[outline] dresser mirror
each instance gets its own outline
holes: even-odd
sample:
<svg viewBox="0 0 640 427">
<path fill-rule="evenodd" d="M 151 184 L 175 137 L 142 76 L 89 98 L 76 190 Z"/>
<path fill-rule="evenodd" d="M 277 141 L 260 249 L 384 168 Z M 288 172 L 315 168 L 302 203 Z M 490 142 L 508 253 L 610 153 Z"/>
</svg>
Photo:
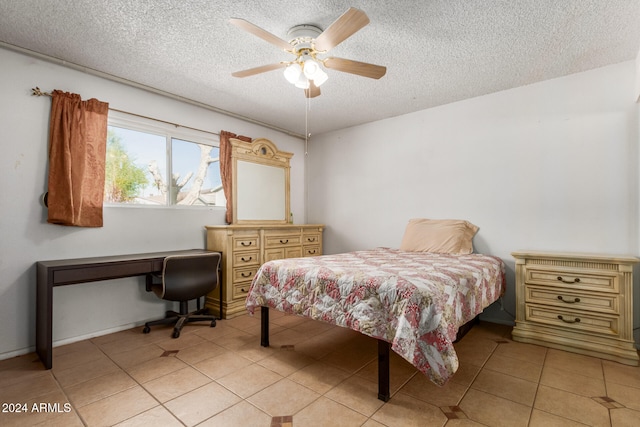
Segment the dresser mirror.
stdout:
<svg viewBox="0 0 640 427">
<path fill-rule="evenodd" d="M 261 224 L 265 223 L 282 224 L 289 222 L 290 208 L 290 160 L 293 154 L 286 152 L 279 151 L 274 143 L 267 139 L 262 138 L 247 142 L 236 139 L 231 139 L 232 153 L 233 192 L 233 224 Z"/>
</svg>

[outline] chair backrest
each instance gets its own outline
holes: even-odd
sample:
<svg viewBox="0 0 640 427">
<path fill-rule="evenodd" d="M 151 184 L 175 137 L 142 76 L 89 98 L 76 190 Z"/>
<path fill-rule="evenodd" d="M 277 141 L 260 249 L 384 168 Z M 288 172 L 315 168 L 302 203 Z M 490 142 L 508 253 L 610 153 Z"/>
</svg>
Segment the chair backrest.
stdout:
<svg viewBox="0 0 640 427">
<path fill-rule="evenodd" d="M 214 290 L 218 284 L 218 271 L 221 255 L 218 251 L 193 255 L 175 255 L 167 256 L 164 260 L 162 276 L 163 292 L 161 298 L 174 301 L 185 301 L 195 299 L 201 297 Z"/>
</svg>

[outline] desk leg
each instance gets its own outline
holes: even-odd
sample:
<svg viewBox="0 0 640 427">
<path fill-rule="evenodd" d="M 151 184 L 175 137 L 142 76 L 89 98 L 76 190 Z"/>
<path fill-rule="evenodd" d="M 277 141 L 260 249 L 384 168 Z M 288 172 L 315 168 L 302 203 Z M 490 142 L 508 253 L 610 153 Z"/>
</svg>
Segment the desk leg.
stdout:
<svg viewBox="0 0 640 427">
<path fill-rule="evenodd" d="M 53 286 L 49 280 L 49 271 L 44 267 L 37 265 L 36 311 L 36 352 L 44 365 L 45 369 L 52 369 L 52 290 Z"/>
<path fill-rule="evenodd" d="M 389 369 L 390 362 L 389 358 L 390 348 L 390 344 L 384 340 L 378 339 L 378 399 L 387 402 L 390 398 L 390 367 Z"/>
<path fill-rule="evenodd" d="M 260 308 L 261 312 L 261 346 L 265 347 L 269 347 L 269 308 L 264 306 Z"/>
</svg>

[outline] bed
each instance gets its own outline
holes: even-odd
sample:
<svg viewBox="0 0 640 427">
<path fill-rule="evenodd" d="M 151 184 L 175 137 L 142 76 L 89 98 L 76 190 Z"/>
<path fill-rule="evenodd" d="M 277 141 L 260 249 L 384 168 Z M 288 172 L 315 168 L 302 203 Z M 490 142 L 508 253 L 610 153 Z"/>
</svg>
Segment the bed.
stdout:
<svg viewBox="0 0 640 427">
<path fill-rule="evenodd" d="M 458 369 L 458 359 L 453 345 L 460 327 L 475 318 L 489 305 L 497 300 L 505 291 L 504 264 L 499 257 L 472 253 L 456 253 L 406 250 L 415 247 L 405 245 L 406 233 L 400 249 L 382 248 L 315 257 L 275 260 L 262 265 L 253 280 L 246 301 L 247 310 L 252 314 L 261 306 L 262 326 L 261 345 L 268 345 L 268 310 L 273 309 L 352 329 L 377 339 L 379 344 L 379 399 L 389 400 L 388 359 L 389 347 L 413 365 L 437 385 L 445 385 Z M 472 252 L 467 247 L 461 252 Z"/>
</svg>

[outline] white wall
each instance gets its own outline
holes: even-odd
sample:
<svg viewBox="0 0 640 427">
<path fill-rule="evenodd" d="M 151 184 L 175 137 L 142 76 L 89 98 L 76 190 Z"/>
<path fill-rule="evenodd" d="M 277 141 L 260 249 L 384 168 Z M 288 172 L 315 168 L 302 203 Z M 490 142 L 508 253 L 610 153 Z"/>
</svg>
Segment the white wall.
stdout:
<svg viewBox="0 0 640 427">
<path fill-rule="evenodd" d="M 294 153 L 291 164 L 291 202 L 294 218 L 302 220 L 304 216 L 304 145 L 300 140 L 266 128 L 155 94 L 0 48 L 0 180 L 0 359 L 31 351 L 35 348 L 35 261 L 42 260 L 194 248 L 205 248 L 204 225 L 224 223 L 224 212 L 221 208 L 199 209 L 153 209 L 117 207 L 105 207 L 103 228 L 91 229 L 59 226 L 46 223 L 46 212 L 39 200 L 47 185 L 47 144 L 50 98 L 30 96 L 32 87 L 38 86 L 45 91 L 57 89 L 81 94 L 84 100 L 93 97 L 110 103 L 110 107 L 216 133 L 225 130 L 254 137 L 266 137 L 276 143 L 280 149 Z M 132 278 L 55 288 L 54 293 L 54 345 L 129 327 L 151 319 L 162 317 L 166 308 L 165 303 L 144 292 L 144 278 Z"/>
<path fill-rule="evenodd" d="M 333 253 L 382 246 L 398 247 L 408 219 L 415 217 L 466 219 L 481 227 L 474 241 L 476 251 L 501 256 L 507 264 L 508 290 L 504 300 L 506 311 L 514 313 L 515 301 L 512 251 L 522 249 L 638 254 L 638 112 L 634 102 L 634 61 L 615 65 L 313 137 L 309 144 L 308 173 L 309 197 L 308 207 L 309 221 L 325 223 L 325 253 Z M 485 315 L 485 319 L 508 323 L 512 317 L 493 306 Z M 636 301 L 636 320 L 640 304 Z"/>
</svg>

